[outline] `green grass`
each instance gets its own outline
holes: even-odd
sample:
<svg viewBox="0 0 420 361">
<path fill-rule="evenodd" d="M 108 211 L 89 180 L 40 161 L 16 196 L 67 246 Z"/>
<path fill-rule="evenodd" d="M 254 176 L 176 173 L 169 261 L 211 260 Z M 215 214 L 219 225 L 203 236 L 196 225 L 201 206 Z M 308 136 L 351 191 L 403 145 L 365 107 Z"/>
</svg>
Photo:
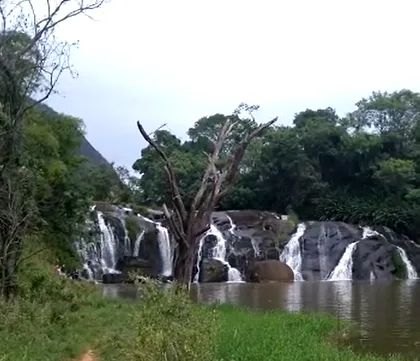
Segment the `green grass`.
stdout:
<svg viewBox="0 0 420 361">
<path fill-rule="evenodd" d="M 337 321 L 330 316 L 279 312 L 263 312 L 223 305 L 206 306 L 195 304 L 186 293 L 176 287 L 163 293 L 153 284 L 145 286 L 143 302 L 118 301 L 100 297 L 93 286 L 53 276 L 40 271 L 31 273 L 26 280 L 23 295 L 13 304 L 0 303 L 0 361 L 50 361 L 70 360 L 78 356 L 85 348 L 93 348 L 102 361 L 255 361 L 259 360 L 270 361 L 324 361 L 378 361 L 387 359 L 372 356 L 355 354 L 350 349 L 338 346 L 337 339 L 350 330 L 341 323 L 339 330 Z"/>
<path fill-rule="evenodd" d="M 364 361 L 397 360 L 399 358 L 384 358 L 368 355 L 357 355 L 348 348 L 337 345 L 342 343 L 343 339 L 351 331 L 349 325 L 343 323 L 339 326 L 335 318 L 324 315 L 315 315 L 300 313 L 290 313 L 279 311 L 258 311 L 225 306 L 218 308 L 220 324 L 216 342 L 216 361 L 255 361 L 259 360 L 270 361 L 349 361 Z"/>
</svg>

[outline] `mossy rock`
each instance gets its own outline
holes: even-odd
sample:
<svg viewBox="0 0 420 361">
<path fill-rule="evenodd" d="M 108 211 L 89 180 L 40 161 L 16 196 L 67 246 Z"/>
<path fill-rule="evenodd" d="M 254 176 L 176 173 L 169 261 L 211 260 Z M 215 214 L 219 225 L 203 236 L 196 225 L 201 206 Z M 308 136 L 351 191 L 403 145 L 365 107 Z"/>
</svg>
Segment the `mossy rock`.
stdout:
<svg viewBox="0 0 420 361">
<path fill-rule="evenodd" d="M 394 248 L 391 255 L 392 261 L 395 268 L 395 270 L 393 273 L 396 278 L 401 279 L 407 279 L 408 275 L 406 266 L 397 248 Z"/>
</svg>

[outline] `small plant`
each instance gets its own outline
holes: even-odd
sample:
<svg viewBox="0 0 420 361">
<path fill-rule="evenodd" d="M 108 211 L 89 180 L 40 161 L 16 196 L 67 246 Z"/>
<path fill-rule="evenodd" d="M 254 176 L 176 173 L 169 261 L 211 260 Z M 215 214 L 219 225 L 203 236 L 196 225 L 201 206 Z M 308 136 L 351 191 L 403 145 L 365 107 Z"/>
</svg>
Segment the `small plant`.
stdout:
<svg viewBox="0 0 420 361">
<path fill-rule="evenodd" d="M 299 218 L 296 212 L 292 211 L 294 210 L 290 208 L 288 208 L 287 213 L 287 221 L 293 225 L 293 227 L 297 226 L 299 222 Z"/>
<path fill-rule="evenodd" d="M 395 271 L 393 272 L 395 277 L 399 279 L 406 279 L 408 275 L 407 274 L 407 270 L 406 266 L 403 261 L 401 256 L 396 247 L 392 251 L 391 257 L 395 268 Z"/>
<path fill-rule="evenodd" d="M 129 215 L 125 220 L 125 225 L 127 230 L 127 234 L 131 241 L 135 241 L 137 237 L 137 235 L 140 231 L 141 230 L 139 225 L 137 222 L 137 217 L 132 215 Z"/>
<path fill-rule="evenodd" d="M 298 225 L 299 221 L 299 219 L 296 213 L 290 208 L 288 208 L 287 213 L 287 220 L 285 220 L 281 221 L 284 222 L 281 228 L 277 233 L 277 241 L 278 245 L 282 245 L 284 242 L 288 240 L 290 236 L 290 232 Z"/>
</svg>

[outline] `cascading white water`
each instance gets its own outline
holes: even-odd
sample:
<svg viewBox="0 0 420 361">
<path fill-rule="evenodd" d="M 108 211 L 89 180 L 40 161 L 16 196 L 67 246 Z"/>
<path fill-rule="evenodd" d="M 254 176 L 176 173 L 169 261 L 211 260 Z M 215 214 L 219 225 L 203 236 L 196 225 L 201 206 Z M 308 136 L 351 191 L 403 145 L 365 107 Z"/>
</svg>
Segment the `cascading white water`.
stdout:
<svg viewBox="0 0 420 361">
<path fill-rule="evenodd" d="M 101 257 L 103 265 L 106 270 L 111 273 L 116 271 L 115 269 L 117 260 L 116 259 L 116 254 L 117 244 L 111 227 L 105 223 L 105 220 L 102 212 L 98 211 L 98 222 L 100 230 L 101 250 Z"/>
<path fill-rule="evenodd" d="M 169 234 L 168 229 L 161 225 L 161 223 L 152 220 L 139 214 L 138 213 L 138 217 L 140 217 L 144 220 L 155 225 L 158 232 L 157 238 L 161 257 L 162 263 L 162 268 L 161 275 L 167 277 L 172 275 L 173 271 L 173 264 L 174 250 L 171 243 L 171 239 Z"/>
<path fill-rule="evenodd" d="M 353 254 L 354 250 L 356 246 L 359 241 L 351 243 L 347 246 L 345 251 L 338 264 L 330 274 L 327 279 L 332 281 L 343 280 L 352 280 Z M 363 227 L 362 240 L 374 236 L 382 236 L 381 234 L 373 230 L 369 227 Z M 370 273 L 370 279 L 374 278 L 373 272 Z"/>
<path fill-rule="evenodd" d="M 198 283 L 199 281 L 200 270 L 200 266 L 202 258 L 202 250 L 204 243 L 205 237 L 207 236 L 208 232 L 206 232 L 200 240 L 199 242 L 199 246 L 197 256 L 197 260 L 196 267 L 197 271 L 194 277 L 193 282 L 194 283 Z"/>
<path fill-rule="evenodd" d="M 169 234 L 167 228 L 163 227 L 159 222 L 156 226 L 158 231 L 158 242 L 161 256 L 162 260 L 162 275 L 167 277 L 172 275 L 173 267 L 173 252 L 172 248 Z"/>
<path fill-rule="evenodd" d="M 375 236 L 379 236 L 383 237 L 383 235 L 378 232 L 373 230 L 369 227 L 365 227 L 361 228 L 363 229 L 362 239 L 365 239 L 369 237 Z"/>
<path fill-rule="evenodd" d="M 239 271 L 235 268 L 231 267 L 229 263 L 226 260 L 226 241 L 222 234 L 214 224 L 211 224 L 209 229 L 208 234 L 211 234 L 215 236 L 217 240 L 216 244 L 212 250 L 212 255 L 213 259 L 217 259 L 228 267 L 228 282 L 242 282 L 242 277 Z"/>
<path fill-rule="evenodd" d="M 236 227 L 231 218 L 227 215 L 225 216 L 228 218 L 231 228 L 230 226 L 229 232 L 232 234 L 234 234 L 234 230 Z"/>
<path fill-rule="evenodd" d="M 142 231 L 137 238 L 135 243 L 134 246 L 133 252 L 132 256 L 134 257 L 138 257 L 139 255 L 141 242 L 145 233 L 145 232 L 143 229 Z"/>
<path fill-rule="evenodd" d="M 89 266 L 88 261 L 92 262 L 92 258 L 96 264 L 98 262 L 94 260 L 94 259 L 97 253 L 97 251 L 95 245 L 91 243 L 86 244 L 82 241 L 84 240 L 79 240 L 74 243 L 76 244 L 75 245 L 76 251 L 80 257 L 82 262 L 83 269 L 85 272 L 85 274 L 89 280 L 94 280 L 95 276 L 93 271 Z"/>
<path fill-rule="evenodd" d="M 352 259 L 354 249 L 359 241 L 357 241 L 352 243 L 347 246 L 345 251 L 339 262 L 327 279 L 333 281 L 340 280 L 352 280 L 352 275 L 353 257 Z"/>
<path fill-rule="evenodd" d="M 407 278 L 410 279 L 418 279 L 418 274 L 416 270 L 411 262 L 408 257 L 405 250 L 399 246 L 395 246 L 402 260 L 406 267 L 407 273 Z M 368 237 L 377 235 L 378 236 L 385 237 L 380 233 L 378 232 L 373 230 L 369 227 L 363 227 L 363 239 Z M 416 243 L 410 240 L 410 242 L 417 246 L 418 246 Z M 372 280 L 372 276 L 371 274 L 371 278 Z"/>
<path fill-rule="evenodd" d="M 225 262 L 226 252 L 226 241 L 221 233 L 217 228 L 215 225 L 211 224 L 210 227 L 210 234 L 212 234 L 216 237 L 217 241 L 217 242 L 213 249 L 212 250 L 212 257 L 215 259 L 221 260 L 221 261 Z"/>
<path fill-rule="evenodd" d="M 408 257 L 405 251 L 405 250 L 398 246 L 396 246 L 396 248 L 400 255 L 402 260 L 406 267 L 407 273 L 407 278 L 410 279 L 417 279 L 418 277 L 418 275 L 414 267 Z"/>
<path fill-rule="evenodd" d="M 294 274 L 294 279 L 297 281 L 304 281 L 301 273 L 302 263 L 302 258 L 299 239 L 303 236 L 304 232 L 305 234 L 306 226 L 304 223 L 300 223 L 297 228 L 297 230 L 292 236 L 289 241 L 284 248 L 283 252 L 280 256 L 280 261 L 285 263 L 293 270 Z"/>
</svg>

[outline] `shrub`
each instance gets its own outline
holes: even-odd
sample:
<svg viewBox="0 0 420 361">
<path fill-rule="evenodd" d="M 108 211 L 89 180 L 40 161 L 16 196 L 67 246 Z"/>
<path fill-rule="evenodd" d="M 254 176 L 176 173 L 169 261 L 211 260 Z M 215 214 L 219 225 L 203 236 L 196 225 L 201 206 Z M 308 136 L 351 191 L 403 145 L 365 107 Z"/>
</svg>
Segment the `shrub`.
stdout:
<svg viewBox="0 0 420 361">
<path fill-rule="evenodd" d="M 193 303 L 185 289 L 174 284 L 164 289 L 153 281 L 147 281 L 147 283 L 141 286 L 142 299 L 137 308 L 130 326 L 132 330 L 131 337 L 114 335 L 106 342 L 107 348 L 104 352 L 105 359 L 119 359 L 129 361 L 139 360 L 148 361 L 205 361 L 213 359 L 214 351 L 214 342 L 217 330 L 216 312 L 211 312 L 207 309 Z"/>
<path fill-rule="evenodd" d="M 140 231 L 141 230 L 138 223 L 137 222 L 137 217 L 132 215 L 128 216 L 127 216 L 125 220 L 125 225 L 127 230 L 127 234 L 129 238 L 131 241 L 135 241 L 137 237 L 137 235 Z"/>
</svg>

